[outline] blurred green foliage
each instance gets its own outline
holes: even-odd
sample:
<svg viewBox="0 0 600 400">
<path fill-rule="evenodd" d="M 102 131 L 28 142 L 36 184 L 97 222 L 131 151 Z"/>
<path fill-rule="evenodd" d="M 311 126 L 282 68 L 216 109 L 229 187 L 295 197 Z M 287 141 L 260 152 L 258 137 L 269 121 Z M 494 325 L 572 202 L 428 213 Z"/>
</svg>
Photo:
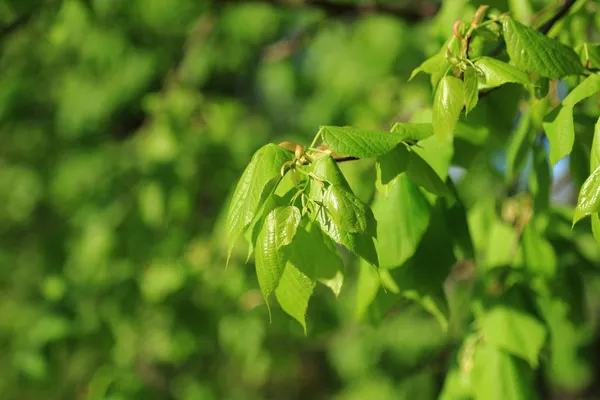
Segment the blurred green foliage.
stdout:
<svg viewBox="0 0 600 400">
<path fill-rule="evenodd" d="M 230 4 L 192 0 L 6 0 L 0 4 L 0 362 L 0 398 L 5 399 L 258 399 L 263 398 L 434 399 L 440 391 L 459 334 L 445 335 L 435 319 L 413 303 L 401 301 L 391 315 L 373 326 L 355 321 L 353 295 L 358 268 L 349 262 L 349 282 L 339 300 L 323 289 L 311 300 L 308 334 L 276 307 L 271 324 L 252 268 L 244 264 L 248 249 L 238 245 L 226 270 L 222 213 L 232 187 L 255 150 L 266 142 L 309 141 L 322 123 L 387 129 L 392 121 L 406 121 L 431 103 L 431 90 L 425 77 L 406 82 L 411 70 L 441 47 L 456 19 L 474 11 L 478 1 L 445 1 L 436 17 L 437 2 L 391 2 L 392 6 L 434 10 L 420 21 L 409 21 L 384 13 L 357 13 L 332 17 L 317 7 L 288 8 L 264 3 Z M 558 388 L 577 392 L 591 383 L 593 371 L 575 348 L 593 342 L 592 326 L 556 324 L 557 334 L 573 347 L 559 349 L 550 371 Z M 362 161 L 342 167 L 359 198 L 372 198 L 372 163 Z M 502 181 L 484 159 L 475 170 L 493 193 Z M 485 204 L 479 203 L 480 212 L 471 216 L 483 230 L 472 234 L 481 240 L 488 235 Z M 481 185 L 465 183 L 467 204 L 481 192 Z M 498 0 L 492 6 L 505 10 L 523 2 Z M 591 245 L 584 237 L 580 252 L 595 253 Z M 591 297 L 595 311 L 600 303 L 597 289 Z M 535 11 L 552 2 L 532 1 Z M 473 120 L 486 118 L 485 112 L 474 112 Z M 544 307 L 562 309 L 557 301 Z"/>
</svg>

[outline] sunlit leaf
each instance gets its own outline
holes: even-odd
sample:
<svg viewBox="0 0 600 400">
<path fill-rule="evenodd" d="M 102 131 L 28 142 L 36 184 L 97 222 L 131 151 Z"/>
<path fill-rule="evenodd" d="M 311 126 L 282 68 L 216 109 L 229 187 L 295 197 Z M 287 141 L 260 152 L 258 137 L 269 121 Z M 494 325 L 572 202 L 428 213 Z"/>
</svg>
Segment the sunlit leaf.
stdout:
<svg viewBox="0 0 600 400">
<path fill-rule="evenodd" d="M 472 110 L 477 104 L 479 95 L 478 86 L 478 75 L 477 70 L 473 67 L 469 66 L 464 72 L 463 84 L 464 92 L 465 114 Z"/>
<path fill-rule="evenodd" d="M 525 71 L 537 73 L 542 76 L 555 79 L 571 75 L 576 75 L 583 72 L 583 67 L 577 55 L 573 49 L 509 17 L 503 17 L 502 22 L 504 38 L 506 43 L 506 48 L 512 62 L 516 67 Z"/>
<path fill-rule="evenodd" d="M 600 212 L 600 166 L 595 169 L 584 183 L 580 190 L 577 204 L 573 218 L 573 225 L 586 216 Z"/>
<path fill-rule="evenodd" d="M 454 76 L 446 75 L 440 82 L 435 92 L 433 107 L 433 128 L 436 136 L 441 143 L 445 142 L 451 138 L 454 132 L 455 127 L 464 104 L 464 99 L 463 82 Z"/>
<path fill-rule="evenodd" d="M 233 194 L 227 215 L 226 228 L 228 239 L 228 260 L 238 237 L 252 222 L 260 206 L 280 176 L 280 169 L 282 164 L 292 159 L 292 154 L 273 144 L 268 144 L 259 149 L 254 155 L 245 170 Z"/>
<path fill-rule="evenodd" d="M 489 57 L 481 57 L 474 62 L 475 66 L 482 73 L 481 80 L 482 84 L 484 84 L 486 88 L 493 88 L 508 83 L 518 83 L 527 86 L 533 83 L 527 74 L 519 69 L 509 64 L 497 59 Z"/>
<path fill-rule="evenodd" d="M 550 143 L 550 159 L 551 165 L 555 165 L 559 161 L 566 156 L 571 153 L 575 137 L 575 133 L 573 119 L 573 107 L 561 107 L 556 115 L 555 119 L 551 122 L 544 122 L 543 126 Z"/>
<path fill-rule="evenodd" d="M 286 264 L 288 257 L 282 249 L 291 243 L 297 229 L 301 217 L 299 208 L 291 206 L 279 207 L 270 212 L 265 219 L 257 240 L 255 247 L 255 260 L 257 276 L 261 290 L 265 299 L 276 289 Z"/>
</svg>

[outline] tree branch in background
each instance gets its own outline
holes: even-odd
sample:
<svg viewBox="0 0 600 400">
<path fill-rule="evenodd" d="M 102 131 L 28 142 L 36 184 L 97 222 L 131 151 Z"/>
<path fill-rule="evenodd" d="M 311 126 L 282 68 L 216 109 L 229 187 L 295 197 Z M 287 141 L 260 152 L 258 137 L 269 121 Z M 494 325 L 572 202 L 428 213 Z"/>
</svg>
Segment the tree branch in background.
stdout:
<svg viewBox="0 0 600 400">
<path fill-rule="evenodd" d="M 236 4 L 261 3 L 269 4 L 273 6 L 295 8 L 309 7 L 322 10 L 329 16 L 357 16 L 366 13 L 376 13 L 394 16 L 402 19 L 407 22 L 415 23 L 432 17 L 437 13 L 438 7 L 434 2 L 426 1 L 415 2 L 415 6 L 402 8 L 388 4 L 383 4 L 377 3 L 366 5 L 362 5 L 351 2 L 336 2 L 329 0 L 213 0 L 213 4 L 223 5 Z"/>
<path fill-rule="evenodd" d="M 576 0 L 566 0 L 562 7 L 558 11 L 553 17 L 539 28 L 538 27 L 538 31 L 546 35 L 554 25 L 562 18 L 567 14 L 571 7 L 575 4 Z"/>
</svg>

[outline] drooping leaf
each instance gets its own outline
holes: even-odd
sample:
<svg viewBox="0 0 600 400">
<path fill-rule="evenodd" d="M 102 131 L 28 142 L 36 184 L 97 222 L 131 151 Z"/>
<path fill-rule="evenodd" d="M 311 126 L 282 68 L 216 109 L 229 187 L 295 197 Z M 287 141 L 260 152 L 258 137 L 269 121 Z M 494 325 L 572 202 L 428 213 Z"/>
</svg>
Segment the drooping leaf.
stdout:
<svg viewBox="0 0 600 400">
<path fill-rule="evenodd" d="M 482 332 L 488 345 L 510 353 L 527 361 L 533 368 L 537 367 L 538 363 L 539 354 L 546 339 L 547 333 L 543 323 L 533 316 L 522 310 L 515 308 L 499 305 L 486 312 L 483 317 L 480 323 Z"/>
<path fill-rule="evenodd" d="M 430 206 L 419 189 L 410 181 L 406 175 L 402 174 L 391 182 L 387 197 L 379 195 L 373 205 L 373 211 L 378 222 L 378 239 L 376 246 L 381 267 L 386 268 L 399 267 L 414 254 L 422 237 L 428 226 L 430 214 Z"/>
<path fill-rule="evenodd" d="M 399 145 L 391 151 L 377 158 L 376 166 L 377 176 L 376 186 L 380 193 L 386 194 L 390 191 L 391 182 L 399 175 L 407 171 L 410 161 L 411 151 L 404 145 Z"/>
<path fill-rule="evenodd" d="M 502 22 L 504 38 L 506 43 L 506 47 L 512 63 L 518 68 L 527 72 L 532 72 L 548 78 L 556 79 L 571 75 L 576 75 L 583 72 L 583 67 L 576 53 L 569 47 L 509 17 L 503 17 Z"/>
<path fill-rule="evenodd" d="M 517 127 L 510 140 L 507 151 L 507 158 L 506 177 L 509 182 L 516 176 L 517 176 L 524 164 L 530 149 L 530 142 L 531 120 L 529 112 L 521 113 Z"/>
<path fill-rule="evenodd" d="M 524 263 L 526 268 L 533 273 L 541 275 L 550 278 L 554 277 L 557 269 L 557 261 L 555 252 L 550 242 L 537 231 L 532 223 L 528 223 L 523 229 L 522 240 Z"/>
<path fill-rule="evenodd" d="M 432 119 L 434 132 L 439 141 L 443 143 L 451 139 L 454 132 L 455 127 L 464 104 L 464 99 L 463 82 L 454 76 L 446 75 L 440 82 L 435 92 L 433 107 L 433 115 Z"/>
<path fill-rule="evenodd" d="M 490 345 L 480 344 L 476 348 L 471 379 L 473 383 L 475 399 L 496 400 L 531 400 L 537 398 L 534 387 L 533 373 L 526 363 Z"/>
<path fill-rule="evenodd" d="M 455 246 L 459 252 L 458 259 L 464 258 L 471 259 L 475 259 L 475 254 L 474 245 L 467 218 L 467 209 L 459 196 L 456 188 L 450 178 L 448 181 L 448 186 L 453 195 L 452 200 L 443 199 L 446 220 L 448 228 L 452 233 L 452 239 L 455 244 Z M 448 204 L 451 200 L 452 204 Z"/>
<path fill-rule="evenodd" d="M 415 152 L 411 152 L 409 166 L 408 164 L 407 174 L 412 181 L 436 196 L 451 196 L 451 193 L 446 185 L 432 167 Z"/>
<path fill-rule="evenodd" d="M 480 79 L 485 88 L 492 88 L 500 86 L 506 83 L 517 83 L 526 86 L 532 85 L 532 81 L 526 73 L 511 65 L 500 60 L 489 57 L 481 57 L 474 62 L 475 66 L 481 71 L 482 75 Z"/>
<path fill-rule="evenodd" d="M 437 319 L 443 329 L 447 330 L 448 318 L 448 306 L 443 286 L 453 265 L 456 261 L 453 250 L 452 241 L 446 239 L 451 235 L 447 227 L 447 223 L 444 218 L 440 202 L 432 211 L 429 224 L 415 252 L 414 256 L 401 267 L 390 270 L 381 270 L 382 272 L 389 271 L 391 279 L 395 282 L 399 292 L 402 296 L 417 302 Z"/>
<path fill-rule="evenodd" d="M 343 189 L 334 185 L 330 185 L 325 191 L 323 198 L 323 203 L 332 220 L 342 230 L 353 233 L 367 233 L 376 238 L 376 224 L 368 222 L 375 221 L 366 216 L 370 211 L 369 207 L 360 201 L 353 193 Z"/>
<path fill-rule="evenodd" d="M 255 260 L 257 276 L 262 293 L 266 300 L 269 296 L 277 287 L 280 279 L 285 267 L 288 257 L 282 249 L 290 244 L 295 234 L 301 218 L 300 210 L 297 207 L 291 206 L 285 207 L 278 207 L 269 213 L 265 219 L 257 240 L 255 247 Z"/>
<path fill-rule="evenodd" d="M 277 287 L 275 290 L 276 297 L 280 305 L 284 311 L 298 321 L 303 327 L 305 334 L 307 329 L 305 318 L 309 300 L 317 283 L 288 261 L 282 273 Z"/>
<path fill-rule="evenodd" d="M 581 187 L 573 218 L 573 225 L 586 216 L 600 212 L 600 165 L 591 174 Z"/>
<path fill-rule="evenodd" d="M 562 102 L 562 105 L 568 107 L 572 107 L 581 101 L 591 96 L 600 92 L 600 74 L 593 74 L 588 77 L 576 87 L 566 96 Z"/>
<path fill-rule="evenodd" d="M 319 226 L 315 224 L 310 223 L 305 227 L 298 228 L 294 241 L 290 258 L 291 262 L 314 280 L 316 280 L 331 289 L 335 296 L 339 296 L 344 280 L 344 266 L 334 242 L 320 230 Z"/>
<path fill-rule="evenodd" d="M 341 155 L 352 156 L 362 158 L 374 157 L 386 153 L 392 149 L 403 140 L 400 135 L 390 132 L 370 130 L 363 130 L 351 127 L 322 126 L 320 131 L 323 142 L 334 152 Z"/>
<path fill-rule="evenodd" d="M 333 185 L 351 192 L 351 188 L 333 157 L 326 155 L 315 159 L 310 167 L 310 171 L 318 178 Z M 321 187 L 313 181 L 311 181 L 311 188 L 315 189 L 312 195 L 315 196 L 319 193 L 323 193 L 319 190 L 315 190 Z M 322 195 L 317 198 L 319 202 L 322 201 Z"/>
<path fill-rule="evenodd" d="M 239 236 L 253 221 L 260 206 L 279 178 L 281 165 L 292 158 L 291 154 L 275 144 L 269 144 L 262 147 L 255 153 L 237 185 L 230 203 L 226 223 L 226 228 L 228 240 L 228 259 Z"/>
<path fill-rule="evenodd" d="M 246 262 L 249 260 L 254 250 L 254 245 L 256 242 L 262 227 L 265 219 L 269 213 L 279 206 L 284 206 L 285 204 L 284 200 L 280 197 L 276 195 L 270 195 L 266 199 L 260 207 L 253 221 L 244 234 L 245 237 L 249 245 L 249 249 Z"/>
<path fill-rule="evenodd" d="M 389 189 L 389 183 L 399 175 L 405 172 L 414 183 L 422 187 L 433 194 L 440 196 L 449 196 L 451 194 L 447 187 L 440 177 L 427 162 L 422 159 L 415 151 L 410 151 L 405 145 L 399 145 L 393 150 L 382 156 L 378 157 L 376 166 L 377 170 L 377 187 L 379 191 L 385 194 Z"/>
<path fill-rule="evenodd" d="M 354 317 L 358 320 L 362 320 L 364 317 L 369 307 L 375 298 L 379 289 L 381 282 L 377 271 L 372 265 L 362 260 L 359 265 L 359 274 L 357 282 L 356 291 L 355 308 Z"/>
<path fill-rule="evenodd" d="M 553 166 L 564 157 L 571 153 L 575 137 L 575 133 L 573 119 L 573 107 L 563 106 L 559 110 L 555 118 L 552 122 L 544 122 L 543 126 L 550 143 L 550 161 L 552 166 Z"/>
<path fill-rule="evenodd" d="M 478 75 L 477 70 L 473 67 L 469 66 L 464 72 L 463 84 L 464 92 L 465 114 L 472 110 L 477 104 L 479 96 L 478 85 Z"/>
</svg>

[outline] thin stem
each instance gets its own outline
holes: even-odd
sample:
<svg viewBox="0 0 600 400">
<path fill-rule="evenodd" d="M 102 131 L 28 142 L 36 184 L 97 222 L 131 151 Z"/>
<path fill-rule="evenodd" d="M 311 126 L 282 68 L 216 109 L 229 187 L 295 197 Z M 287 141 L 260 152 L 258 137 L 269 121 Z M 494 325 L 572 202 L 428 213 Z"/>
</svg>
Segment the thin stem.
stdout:
<svg viewBox="0 0 600 400">
<path fill-rule="evenodd" d="M 314 148 L 316 144 L 316 143 L 320 137 L 322 128 L 321 127 L 315 136 L 309 147 L 310 148 Z"/>
</svg>

